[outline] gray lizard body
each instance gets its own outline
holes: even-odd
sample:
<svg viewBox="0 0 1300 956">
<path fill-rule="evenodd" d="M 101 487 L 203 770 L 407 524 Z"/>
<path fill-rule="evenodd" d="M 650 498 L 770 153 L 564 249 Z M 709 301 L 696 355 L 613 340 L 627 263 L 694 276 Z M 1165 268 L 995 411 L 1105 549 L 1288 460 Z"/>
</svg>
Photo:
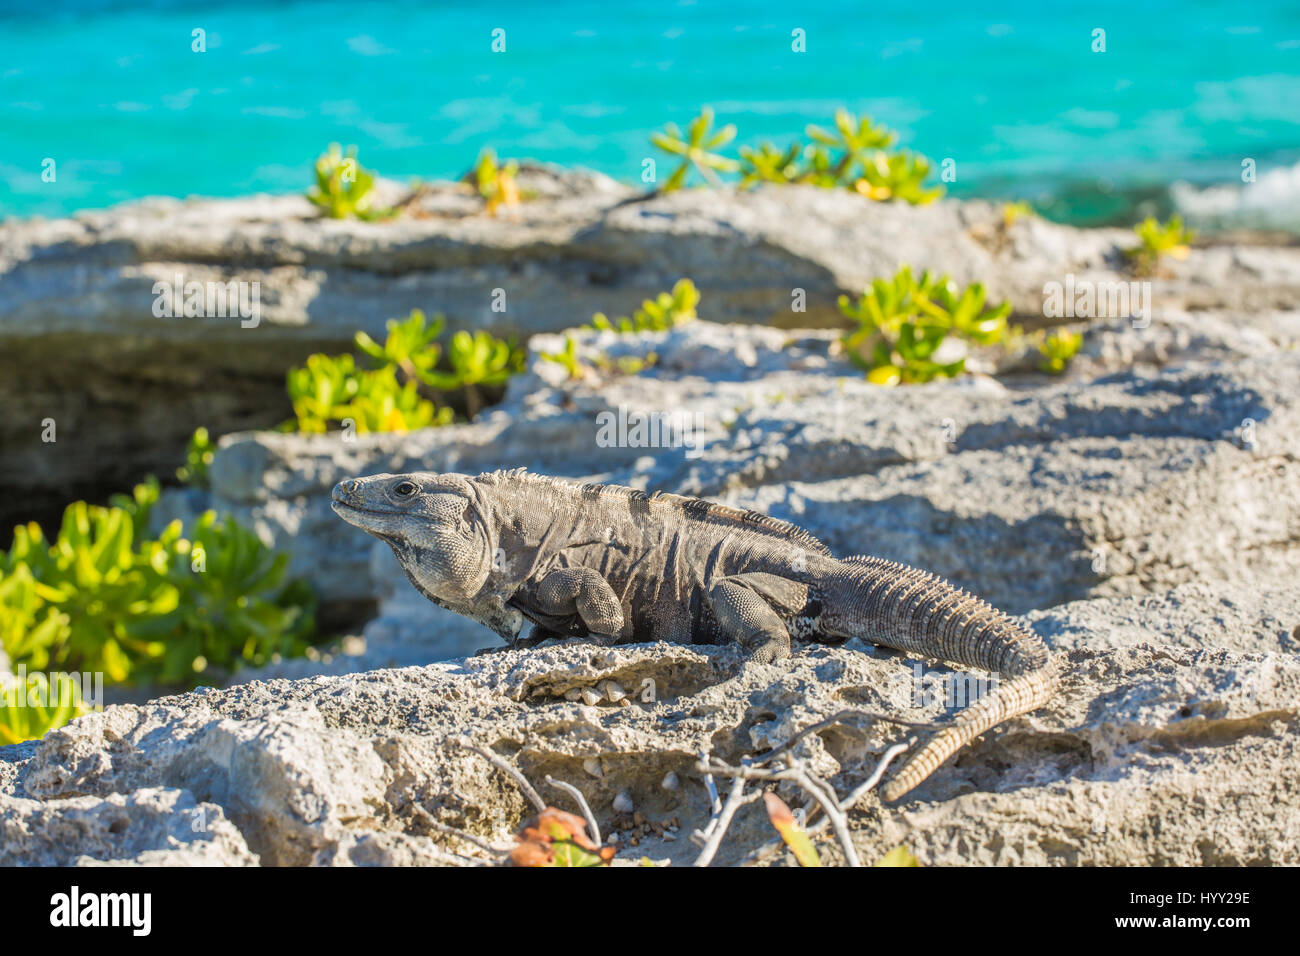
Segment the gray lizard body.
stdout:
<svg viewBox="0 0 1300 956">
<path fill-rule="evenodd" d="M 516 646 L 528 621 L 534 626 L 528 641 L 549 637 L 585 637 L 606 643 L 662 641 L 708 644 L 739 642 L 753 661 L 767 663 L 789 657 L 791 639 L 837 644 L 856 635 L 879 645 L 997 672 L 1005 678 L 930 740 L 882 790 L 885 800 L 901 798 L 969 740 L 1005 719 L 1040 707 L 1055 691 L 1058 676 L 1047 649 L 1038 638 L 983 601 L 926 572 L 873 557 L 836 558 L 825 545 L 799 527 L 760 514 L 672 494 L 651 494 L 612 485 L 580 485 L 519 470 L 471 476 L 452 474 L 377 475 L 340 482 L 333 491 L 333 508 L 344 519 L 389 543 L 412 584 L 431 601 L 480 622 Z"/>
</svg>

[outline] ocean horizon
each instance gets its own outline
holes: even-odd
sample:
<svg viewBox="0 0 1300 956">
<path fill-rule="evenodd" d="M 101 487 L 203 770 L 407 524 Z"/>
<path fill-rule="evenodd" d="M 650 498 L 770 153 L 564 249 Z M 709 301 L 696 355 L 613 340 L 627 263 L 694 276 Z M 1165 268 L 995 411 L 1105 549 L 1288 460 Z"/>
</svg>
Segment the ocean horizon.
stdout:
<svg viewBox="0 0 1300 956">
<path fill-rule="evenodd" d="M 150 196 L 230 196 L 301 191 L 310 183 L 312 161 L 332 142 L 358 146 L 360 163 L 387 178 L 457 178 L 485 147 L 507 157 L 595 169 L 627 182 L 639 181 L 644 158 L 660 157 L 647 138 L 669 120 L 684 126 L 705 104 L 740 130 L 735 146 L 800 139 L 809 123 L 827 125 L 839 106 L 870 115 L 937 164 L 953 161 L 949 195 L 1028 199 L 1054 218 L 1084 223 L 1125 221 L 1152 204 L 1167 210 L 1177 181 L 1194 208 L 1200 189 L 1238 189 L 1247 160 L 1261 183 L 1271 175 L 1270 216 L 1300 216 L 1300 6 L 1275 1 L 1236 7 L 1207 3 L 1005 3 L 994 12 L 958 3 L 935 3 L 920 22 L 913 9 L 870 9 L 840 0 L 775 13 L 736 3 L 597 3 L 590 0 L 439 7 L 389 0 L 358 6 L 332 2 L 126 4 L 85 0 L 19 5 L 0 2 L 0 217 L 61 216 Z M 504 52 L 493 52 L 494 30 L 503 30 Z M 795 52 L 795 31 L 803 31 L 804 52 Z"/>
</svg>

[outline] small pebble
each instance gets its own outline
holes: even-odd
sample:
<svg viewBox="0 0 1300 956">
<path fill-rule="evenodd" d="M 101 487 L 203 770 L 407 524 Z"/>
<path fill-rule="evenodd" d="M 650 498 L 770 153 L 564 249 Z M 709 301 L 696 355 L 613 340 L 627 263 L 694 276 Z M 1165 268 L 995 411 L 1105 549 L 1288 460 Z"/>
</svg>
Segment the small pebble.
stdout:
<svg viewBox="0 0 1300 956">
<path fill-rule="evenodd" d="M 583 760 L 583 768 L 589 775 L 598 778 L 603 777 L 603 769 L 598 758 L 590 757 Z"/>
<path fill-rule="evenodd" d="M 582 691 L 577 688 L 572 688 L 564 692 L 564 699 L 571 701 L 577 701 L 582 699 Z"/>
<path fill-rule="evenodd" d="M 601 691 L 610 702 L 617 703 L 627 697 L 627 694 L 620 684 L 612 680 L 606 680 L 601 682 L 598 686 Z"/>
<path fill-rule="evenodd" d="M 675 791 L 679 789 L 680 785 L 680 781 L 676 773 L 670 771 L 664 777 L 661 783 L 661 787 L 666 790 Z"/>
<path fill-rule="evenodd" d="M 632 813 L 634 808 L 634 804 L 629 794 L 625 791 L 620 791 L 615 797 L 613 803 L 613 807 L 617 812 L 628 814 Z"/>
<path fill-rule="evenodd" d="M 583 700 L 588 706 L 594 706 L 600 703 L 604 699 L 602 694 L 590 687 L 583 687 L 580 692 Z"/>
</svg>

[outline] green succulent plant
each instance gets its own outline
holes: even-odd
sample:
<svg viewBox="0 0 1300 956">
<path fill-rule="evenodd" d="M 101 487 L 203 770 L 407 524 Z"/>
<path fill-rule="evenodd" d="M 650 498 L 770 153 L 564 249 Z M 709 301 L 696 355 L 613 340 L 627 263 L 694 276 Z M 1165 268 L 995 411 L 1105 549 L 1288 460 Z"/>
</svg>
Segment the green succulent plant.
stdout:
<svg viewBox="0 0 1300 956">
<path fill-rule="evenodd" d="M 381 366 L 390 365 L 400 368 L 407 377 L 433 385 L 442 350 L 437 341 L 445 327 L 445 320 L 439 315 L 429 322 L 421 310 L 413 310 L 404 320 L 390 319 L 386 322 L 387 335 L 382 346 L 362 330 L 355 333 L 354 342 L 359 350 Z"/>
<path fill-rule="evenodd" d="M 741 187 L 749 187 L 764 183 L 788 185 L 804 181 L 807 173 L 802 161 L 804 153 L 804 147 L 795 141 L 783 151 L 769 142 L 765 142 L 758 147 L 742 147 L 738 150 L 741 157 Z"/>
<path fill-rule="evenodd" d="M 1063 372 L 1070 361 L 1082 346 L 1083 334 L 1065 329 L 1056 329 L 1049 333 L 1040 333 L 1037 344 L 1041 357 L 1039 368 L 1043 371 L 1053 374 L 1059 374 Z"/>
<path fill-rule="evenodd" d="M 109 508 L 74 501 L 65 510 L 57 537 L 49 541 L 35 522 L 15 528 L 11 549 L 0 554 L 0 636 L 12 662 L 37 670 L 103 672 L 108 681 L 187 681 L 210 663 L 231 669 L 242 664 L 263 664 L 272 653 L 300 654 L 314 630 L 314 601 L 305 583 L 284 581 L 286 557 L 272 553 L 252 532 L 206 512 L 186 537 L 181 521 L 171 521 L 155 539 L 146 535 L 149 515 L 159 491 L 156 481 L 135 487 L 133 496 L 117 496 Z"/>
<path fill-rule="evenodd" d="M 563 349 L 558 352 L 541 352 L 539 356 L 542 360 L 561 365 L 566 371 L 569 380 L 577 380 L 583 378 L 587 372 L 587 368 L 580 360 L 577 349 L 577 343 L 572 335 L 566 335 Z"/>
<path fill-rule="evenodd" d="M 796 183 L 808 184 L 825 189 L 833 189 L 845 186 L 836 171 L 836 160 L 825 146 L 818 144 L 799 145 L 799 154 L 802 163 Z"/>
<path fill-rule="evenodd" d="M 1030 202 L 1023 200 L 1004 202 L 1001 207 L 1002 217 L 1002 225 L 1004 229 L 1010 229 L 1018 220 L 1034 218 L 1038 215 L 1036 210 Z"/>
<path fill-rule="evenodd" d="M 943 195 L 942 187 L 925 188 L 924 182 L 931 171 L 931 163 L 926 157 L 906 152 L 889 154 L 877 152 L 871 162 L 863 167 L 861 175 L 853 184 L 855 191 L 871 199 L 882 201 L 901 200 L 914 205 L 928 204 Z"/>
<path fill-rule="evenodd" d="M 700 293 L 691 280 L 684 278 L 677 281 L 670 292 L 662 292 L 652 300 L 644 300 L 631 317 L 624 316 L 611 321 L 604 313 L 596 313 L 588 328 L 626 333 L 649 331 L 667 331 L 697 317 L 696 308 L 700 299 Z"/>
<path fill-rule="evenodd" d="M 389 431 L 401 432 L 450 423 L 454 414 L 449 407 L 439 408 L 420 395 L 416 379 L 398 382 L 397 366 L 387 365 L 371 370 L 357 368 L 354 355 L 331 356 L 316 354 L 309 356 L 304 366 L 291 369 L 287 376 L 287 387 L 299 432 L 322 433 L 349 422 L 358 433 Z"/>
<path fill-rule="evenodd" d="M 736 173 L 740 168 L 738 162 L 713 152 L 727 144 L 736 136 L 736 128 L 729 124 L 713 132 L 714 113 L 710 107 L 705 107 L 697 117 L 689 123 L 685 135 L 675 123 L 667 123 L 663 131 L 651 134 L 651 142 L 660 149 L 682 158 L 682 162 L 661 188 L 661 192 L 671 192 L 683 187 L 691 170 L 695 170 L 712 186 L 722 185 L 717 173 Z"/>
<path fill-rule="evenodd" d="M 712 112 L 706 109 L 684 136 L 674 125 L 652 137 L 656 145 L 686 158 L 663 189 L 667 191 L 682 187 L 691 168 L 696 168 L 711 185 L 721 184 L 717 172 L 741 172 L 740 186 L 751 187 L 763 184 L 806 184 L 826 188 L 848 188 L 874 200 L 898 200 L 916 204 L 927 204 L 943 194 L 943 188 L 924 185 L 933 166 L 925 156 L 893 149 L 898 136 L 891 130 L 842 108 L 836 112 L 831 129 L 810 124 L 805 130 L 811 142 L 804 144 L 795 140 L 783 149 L 767 141 L 756 147 L 741 147 L 739 164 L 709 151 L 718 148 L 733 138 L 735 129 L 730 126 L 711 138 Z"/>
<path fill-rule="evenodd" d="M 965 370 L 965 358 L 949 362 L 937 362 L 934 357 L 950 334 L 977 345 L 992 345 L 1001 342 L 1006 334 L 1011 305 L 1005 302 L 991 308 L 985 308 L 986 290 L 978 282 L 961 291 L 947 276 L 933 276 L 928 270 L 916 277 L 906 265 L 891 279 L 877 278 L 856 301 L 842 295 L 837 302 L 842 313 L 857 324 L 840 342 L 848 358 L 866 371 L 868 380 L 881 385 L 926 382 L 936 378 L 957 376 Z"/>
<path fill-rule="evenodd" d="M 176 477 L 182 483 L 194 487 L 206 489 L 210 484 L 209 469 L 215 455 L 215 444 L 212 440 L 207 429 L 199 426 L 194 432 L 187 445 L 185 464 L 176 470 Z"/>
<path fill-rule="evenodd" d="M 140 622 L 134 633 L 161 645 L 162 655 L 149 662 L 150 674 L 165 683 L 186 681 L 213 667 L 226 673 L 244 665 L 262 666 L 278 656 L 302 656 L 314 635 L 316 602 L 313 592 L 303 579 L 287 579 L 288 554 L 272 552 L 251 530 L 207 510 L 187 530 L 175 521 L 159 537 L 168 550 L 168 578 L 177 588 L 179 599 L 175 613 Z"/>
<path fill-rule="evenodd" d="M 421 392 L 421 385 L 439 394 L 463 390 L 469 415 L 474 416 L 484 405 L 481 389 L 499 387 L 524 368 L 525 352 L 512 341 L 498 339 L 485 331 L 455 333 L 446 352 L 438 341 L 446 325 L 441 315 L 428 320 L 422 311 L 414 310 L 404 320 L 388 319 L 386 338 L 381 345 L 363 331 L 353 337 L 357 347 L 376 367 L 369 369 L 360 368 L 354 355 L 329 356 L 321 354 L 309 356 L 304 366 L 291 369 L 286 380 L 298 430 L 319 433 L 350 420 L 357 432 L 400 431 L 450 424 L 455 414 L 445 402 L 436 403 Z M 450 368 L 440 367 L 445 359 Z"/>
<path fill-rule="evenodd" d="M 527 353 L 512 341 L 501 340 L 482 330 L 471 333 L 462 329 L 453 335 L 447 353 L 451 368 L 449 372 L 435 372 L 428 384 L 445 391 L 463 390 L 466 398 L 466 411 L 471 418 L 477 415 L 484 403 L 480 390 L 484 387 L 496 388 L 504 385 L 510 377 L 523 371 Z"/>
<path fill-rule="evenodd" d="M 357 147 L 351 146 L 345 156 L 339 144 L 333 143 L 315 162 L 316 183 L 307 190 L 307 197 L 328 218 L 343 219 L 353 217 L 365 220 L 388 219 L 394 211 L 375 207 L 372 193 L 375 183 L 374 174 L 360 166 L 357 160 Z"/>
<path fill-rule="evenodd" d="M 516 179 L 519 168 L 518 162 L 512 159 L 504 163 L 499 162 L 493 149 L 485 149 L 480 154 L 474 166 L 464 178 L 477 192 L 484 201 L 487 213 L 494 215 L 501 206 L 511 207 L 519 205 L 522 195 Z"/>
<path fill-rule="evenodd" d="M 28 674 L 21 686 L 15 677 L 0 676 L 0 747 L 40 738 L 50 731 L 66 725 L 72 720 L 89 712 L 82 698 L 80 688 L 76 680 L 67 674 L 55 674 L 52 682 L 45 674 Z"/>
<path fill-rule="evenodd" d="M 878 867 L 919 867 L 921 864 L 914 854 L 904 845 L 898 845 L 891 850 L 874 865 Z"/>
<path fill-rule="evenodd" d="M 1165 224 L 1150 216 L 1133 229 L 1140 244 L 1125 251 L 1139 274 L 1150 275 L 1156 271 L 1163 256 L 1181 260 L 1187 258 L 1190 253 L 1190 244 L 1195 238 L 1195 231 L 1186 228 L 1181 217 L 1175 215 Z"/>
<path fill-rule="evenodd" d="M 883 126 L 875 126 L 868 115 L 859 117 L 845 109 L 838 109 L 834 118 L 834 129 L 829 131 L 815 125 L 809 125 L 805 132 L 813 142 L 826 149 L 817 154 L 830 158 L 826 150 L 840 150 L 840 156 L 828 165 L 825 172 L 833 177 L 835 184 L 845 185 L 857 182 L 862 172 L 876 163 L 879 154 L 893 145 L 897 138 L 894 132 Z"/>
</svg>

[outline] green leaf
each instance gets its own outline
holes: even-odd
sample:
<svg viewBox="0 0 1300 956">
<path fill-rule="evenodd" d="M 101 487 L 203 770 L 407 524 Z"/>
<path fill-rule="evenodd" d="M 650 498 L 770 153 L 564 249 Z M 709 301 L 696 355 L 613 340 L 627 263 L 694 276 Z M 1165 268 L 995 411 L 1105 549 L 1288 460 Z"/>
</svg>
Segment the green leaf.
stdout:
<svg viewBox="0 0 1300 956">
<path fill-rule="evenodd" d="M 736 134 L 735 126 L 728 125 L 712 133 L 714 115 L 712 109 L 706 106 L 688 125 L 685 137 L 679 127 L 672 123 L 666 124 L 664 130 L 650 134 L 651 144 L 674 156 L 682 157 L 682 164 L 670 175 L 661 188 L 662 193 L 683 188 L 692 169 L 710 183 L 719 184 L 717 172 L 737 172 L 741 167 L 737 161 L 712 152 L 730 142 Z"/>
<path fill-rule="evenodd" d="M 364 219 L 386 218 L 395 214 L 392 210 L 382 210 L 374 207 L 371 193 L 375 182 L 374 174 L 360 166 L 356 159 L 357 151 L 355 146 L 349 148 L 346 157 L 336 142 L 315 162 L 315 184 L 308 189 L 307 198 L 327 217 L 341 219 L 353 217 Z"/>
<path fill-rule="evenodd" d="M 765 806 L 771 823 L 795 857 L 801 867 L 821 867 L 820 859 L 811 840 L 802 828 L 787 805 L 773 792 L 769 791 L 764 793 Z"/>
<path fill-rule="evenodd" d="M 914 855 L 903 845 L 899 845 L 891 850 L 879 861 L 875 865 L 879 867 L 919 867 L 920 863 Z"/>
</svg>

